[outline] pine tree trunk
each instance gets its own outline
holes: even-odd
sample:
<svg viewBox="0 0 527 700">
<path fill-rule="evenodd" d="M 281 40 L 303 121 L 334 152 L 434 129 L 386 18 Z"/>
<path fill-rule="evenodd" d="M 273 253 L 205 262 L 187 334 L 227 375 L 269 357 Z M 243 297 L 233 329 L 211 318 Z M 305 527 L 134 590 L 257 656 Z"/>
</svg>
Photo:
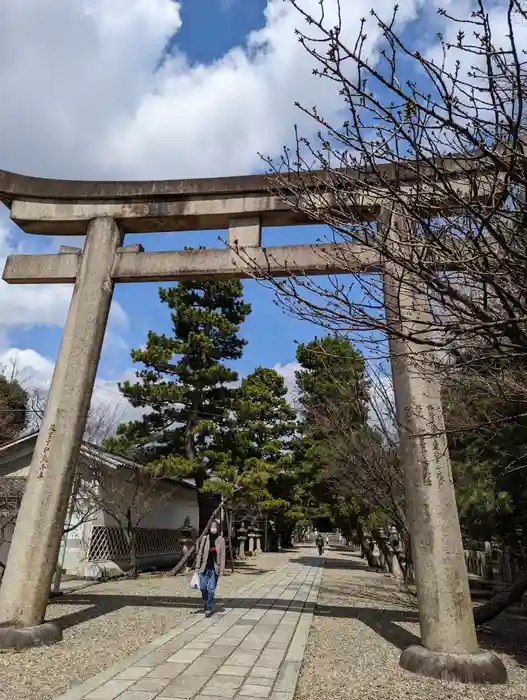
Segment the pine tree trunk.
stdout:
<svg viewBox="0 0 527 700">
<path fill-rule="evenodd" d="M 411 538 L 409 534 L 405 539 L 405 549 L 406 563 L 404 571 L 404 581 L 405 585 L 409 585 L 414 582 L 413 561 L 411 543 Z"/>
<path fill-rule="evenodd" d="M 230 564 L 231 572 L 234 573 L 234 553 L 232 539 L 233 517 L 233 513 L 231 509 L 231 513 L 227 512 L 226 516 L 227 526 L 228 540 L 228 544 L 230 556 Z"/>
<path fill-rule="evenodd" d="M 372 548 L 371 549 L 370 544 L 364 534 L 364 531 L 360 522 L 357 526 L 357 532 L 361 546 L 363 552 L 368 564 L 369 568 L 376 568 L 376 563 Z"/>
<path fill-rule="evenodd" d="M 292 548 L 292 536 L 294 529 L 294 525 L 288 525 L 284 530 L 282 534 L 281 541 L 281 547 L 287 549 Z"/>
<path fill-rule="evenodd" d="M 378 533 L 376 533 L 375 537 L 375 541 L 376 541 L 382 556 L 379 563 L 381 569 L 384 573 L 388 573 L 393 574 L 393 562 L 394 556 L 390 548 L 387 543 L 387 540 Z"/>
<path fill-rule="evenodd" d="M 527 590 L 527 572 L 524 572 L 520 577 L 507 588 L 494 596 L 492 599 L 485 604 L 475 609 L 474 614 L 474 619 L 477 626 L 487 623 L 515 603 L 520 601 Z"/>
<path fill-rule="evenodd" d="M 209 493 L 203 493 L 201 490 L 206 480 L 206 475 L 203 469 L 194 474 L 195 484 L 196 482 L 198 508 L 199 514 L 199 523 L 198 528 L 199 532 L 204 531 L 213 511 L 216 512 L 214 502 Z"/>
</svg>

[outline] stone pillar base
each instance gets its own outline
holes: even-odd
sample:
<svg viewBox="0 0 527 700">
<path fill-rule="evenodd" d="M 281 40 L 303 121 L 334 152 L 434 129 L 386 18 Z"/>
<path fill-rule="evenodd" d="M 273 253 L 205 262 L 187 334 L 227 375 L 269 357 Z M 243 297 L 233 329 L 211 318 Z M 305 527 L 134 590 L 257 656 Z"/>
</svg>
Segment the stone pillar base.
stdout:
<svg viewBox="0 0 527 700">
<path fill-rule="evenodd" d="M 49 645 L 62 641 L 63 637 L 63 633 L 61 627 L 57 624 L 53 622 L 45 622 L 39 625 L 27 627 L 22 627 L 10 626 L 9 623 L 0 625 L 0 649 L 13 649 L 18 650 L 36 646 Z"/>
<path fill-rule="evenodd" d="M 503 684 L 507 682 L 507 671 L 501 660 L 494 654 L 490 652 L 479 652 L 472 654 L 451 654 L 435 652 L 418 645 L 413 645 L 404 650 L 400 658 L 400 666 L 404 669 L 417 674 L 446 681 L 455 681 L 463 683 L 486 684 Z"/>
</svg>

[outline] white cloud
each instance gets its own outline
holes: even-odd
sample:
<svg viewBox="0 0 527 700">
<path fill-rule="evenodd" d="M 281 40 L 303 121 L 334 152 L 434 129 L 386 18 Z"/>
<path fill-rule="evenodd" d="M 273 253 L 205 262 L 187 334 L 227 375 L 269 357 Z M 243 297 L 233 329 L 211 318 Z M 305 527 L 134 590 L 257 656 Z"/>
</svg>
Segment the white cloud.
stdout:
<svg viewBox="0 0 527 700">
<path fill-rule="evenodd" d="M 8 375 L 13 372 L 24 387 L 30 390 L 36 390 L 41 396 L 45 396 L 49 389 L 55 364 L 53 360 L 44 356 L 32 349 L 10 348 L 0 352 L 0 369 L 7 371 Z M 135 378 L 134 370 L 127 370 L 117 379 L 113 380 L 101 378 L 97 378 L 94 389 L 91 406 L 97 410 L 99 416 L 103 413 L 115 423 L 136 418 L 142 414 L 142 410 L 132 408 L 119 391 L 118 384 L 126 380 L 130 380 Z"/>
<path fill-rule="evenodd" d="M 296 384 L 295 372 L 299 370 L 300 366 L 298 362 L 293 361 L 285 364 L 278 363 L 273 368 L 277 373 L 283 376 L 285 385 L 288 390 L 288 402 L 295 407 L 297 400 L 298 392 Z"/>
<path fill-rule="evenodd" d="M 9 97 L 0 110 L 0 162 L 4 168 L 49 176 L 156 178 L 244 173 L 260 166 L 257 151 L 275 154 L 291 139 L 293 122 L 303 120 L 293 101 L 322 105 L 330 117 L 341 105 L 335 85 L 312 76 L 313 61 L 298 42 L 293 30 L 303 24 L 299 14 L 287 1 L 268 0 L 264 28 L 249 35 L 245 45 L 235 48 L 212 64 L 191 64 L 182 53 L 164 56 L 168 40 L 181 28 L 180 4 L 171 0 L 48 0 L 19 0 L 0 3 L 0 91 Z M 342 3 L 344 40 L 354 41 L 361 17 L 369 15 L 371 0 Z M 425 0 L 408 0 L 401 9 L 401 19 L 409 20 Z M 367 45 L 372 56 L 380 33 L 375 22 L 370 22 Z M 336 1 L 325 0 L 328 25 L 336 21 Z M 319 10 L 319 0 L 303 0 L 302 6 L 316 14 Z"/>
<path fill-rule="evenodd" d="M 45 326 L 63 327 L 73 291 L 73 285 L 10 285 L 0 280 L 0 349 L 7 347 L 9 331 L 15 329 L 26 329 Z M 39 239 L 31 236 L 19 236 L 5 214 L 0 211 L 0 268 L 3 269 L 8 255 L 51 251 L 55 239 L 49 239 L 50 250 L 42 250 L 42 247 L 38 248 Z M 114 301 L 111 308 L 106 340 L 112 344 L 119 343 L 119 333 L 128 328 L 128 319 L 122 307 Z"/>
<path fill-rule="evenodd" d="M 369 395 L 370 399 L 369 412 L 369 422 L 389 433 L 393 433 L 395 429 L 395 399 L 394 390 L 391 372 L 389 366 L 384 362 L 377 359 L 371 359 L 366 361 L 366 376 L 370 383 Z"/>
</svg>

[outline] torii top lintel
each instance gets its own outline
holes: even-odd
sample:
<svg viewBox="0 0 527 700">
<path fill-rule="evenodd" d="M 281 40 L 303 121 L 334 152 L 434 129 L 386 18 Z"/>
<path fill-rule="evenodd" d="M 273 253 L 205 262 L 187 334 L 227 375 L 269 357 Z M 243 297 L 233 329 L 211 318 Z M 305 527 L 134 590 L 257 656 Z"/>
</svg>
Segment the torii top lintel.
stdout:
<svg viewBox="0 0 527 700">
<path fill-rule="evenodd" d="M 320 192 L 326 191 L 333 174 L 323 171 L 172 180 L 120 181 L 82 181 L 40 178 L 12 173 L 0 169 L 0 198 L 11 210 L 11 218 L 27 233 L 58 235 L 85 235 L 89 221 L 96 217 L 107 216 L 115 218 L 125 232 L 139 233 L 181 230 L 210 230 L 227 228 L 233 218 L 258 218 L 262 226 L 293 225 L 313 223 L 313 217 L 295 210 L 283 195 L 290 189 L 293 194 L 301 189 Z M 379 180 L 409 185 L 425 175 L 430 176 L 432 170 L 426 165 L 409 162 L 383 164 L 372 177 L 378 187 Z M 442 168 L 456 179 L 458 174 L 467 172 L 467 161 L 450 156 L 441 160 Z M 362 172 L 341 169 L 338 173 L 368 190 L 370 177 Z"/>
</svg>

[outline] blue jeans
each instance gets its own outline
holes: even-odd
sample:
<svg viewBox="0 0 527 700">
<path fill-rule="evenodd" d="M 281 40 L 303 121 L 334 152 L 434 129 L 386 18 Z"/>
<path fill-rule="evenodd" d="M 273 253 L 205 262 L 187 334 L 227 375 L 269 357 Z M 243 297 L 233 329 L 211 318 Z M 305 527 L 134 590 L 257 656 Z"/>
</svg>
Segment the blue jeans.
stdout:
<svg viewBox="0 0 527 700">
<path fill-rule="evenodd" d="M 217 584 L 218 577 L 214 569 L 215 568 L 206 568 L 204 572 L 200 574 L 200 588 L 203 600 L 206 606 L 207 611 L 212 611 L 212 606 Z"/>
</svg>

